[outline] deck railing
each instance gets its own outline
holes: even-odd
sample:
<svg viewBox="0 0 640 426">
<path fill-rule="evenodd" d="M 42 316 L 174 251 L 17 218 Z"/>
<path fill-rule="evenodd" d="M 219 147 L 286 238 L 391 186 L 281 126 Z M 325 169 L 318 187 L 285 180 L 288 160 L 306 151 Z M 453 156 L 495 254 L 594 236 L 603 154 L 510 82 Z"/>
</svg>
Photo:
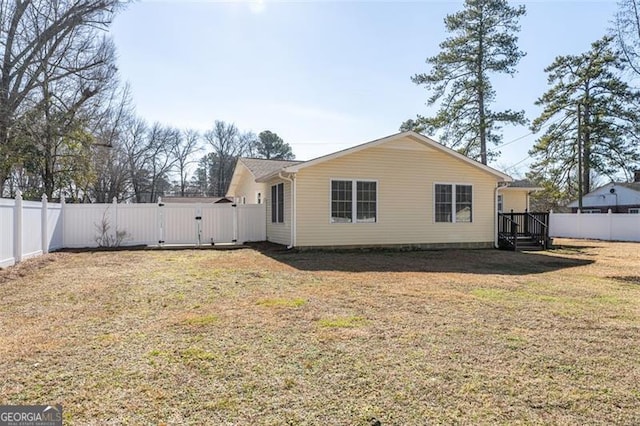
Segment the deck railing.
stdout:
<svg viewBox="0 0 640 426">
<path fill-rule="evenodd" d="M 498 233 L 499 247 L 507 249 L 518 250 L 518 239 L 526 238 L 534 242 L 545 250 L 549 247 L 549 213 L 532 212 L 516 213 L 512 211 L 509 213 L 498 213 Z"/>
</svg>

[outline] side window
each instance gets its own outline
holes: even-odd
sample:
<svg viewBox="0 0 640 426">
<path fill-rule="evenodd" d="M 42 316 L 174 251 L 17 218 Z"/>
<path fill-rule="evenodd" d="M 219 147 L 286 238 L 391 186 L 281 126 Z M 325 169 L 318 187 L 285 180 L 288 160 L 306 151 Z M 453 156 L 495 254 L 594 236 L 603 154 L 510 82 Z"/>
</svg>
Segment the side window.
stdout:
<svg viewBox="0 0 640 426">
<path fill-rule="evenodd" d="M 473 189 L 471 185 L 443 184 L 435 184 L 434 189 L 434 208 L 435 222 L 448 223 L 471 223 L 473 220 Z M 501 199 L 498 200 L 499 204 L 498 208 L 502 209 Z"/>
<path fill-rule="evenodd" d="M 377 223 L 377 181 L 355 180 L 331 180 L 331 210 L 330 223 Z"/>
<path fill-rule="evenodd" d="M 436 184 L 435 187 L 435 222 L 452 222 L 452 185 Z"/>
<path fill-rule="evenodd" d="M 468 223 L 472 222 L 472 187 L 469 185 L 456 185 L 456 222 L 463 222 Z"/>
<path fill-rule="evenodd" d="M 283 223 L 284 221 L 284 183 L 281 183 L 277 185 L 278 198 L 278 216 L 277 214 L 278 223 Z"/>
<path fill-rule="evenodd" d="M 276 185 L 271 186 L 271 223 L 284 223 L 284 185 L 285 184 L 281 183 Z"/>
<path fill-rule="evenodd" d="M 353 200 L 352 181 L 339 181 L 331 181 L 331 223 L 350 223 L 354 220 L 352 214 L 353 208 Z"/>
<path fill-rule="evenodd" d="M 375 223 L 377 220 L 377 182 L 371 181 L 357 181 L 357 197 L 356 214 L 357 222 Z"/>
</svg>

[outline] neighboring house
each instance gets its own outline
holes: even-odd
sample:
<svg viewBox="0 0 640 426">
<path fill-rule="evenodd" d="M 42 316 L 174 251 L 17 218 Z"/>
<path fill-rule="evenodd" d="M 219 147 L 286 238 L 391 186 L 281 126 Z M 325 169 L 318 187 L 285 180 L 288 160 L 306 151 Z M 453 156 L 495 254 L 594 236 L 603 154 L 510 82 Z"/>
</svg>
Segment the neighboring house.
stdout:
<svg viewBox="0 0 640 426">
<path fill-rule="evenodd" d="M 502 195 L 503 209 L 524 211 L 528 204 L 528 197 L 531 187 L 505 187 L 512 179 L 508 175 L 475 161 L 415 132 L 403 132 L 305 162 L 278 161 L 240 158 L 237 163 L 227 196 L 248 203 L 267 203 L 267 240 L 297 248 L 397 246 L 429 248 L 450 247 L 494 247 L 497 238 L 498 194 Z"/>
<path fill-rule="evenodd" d="M 640 213 L 640 171 L 636 171 L 634 177 L 634 182 L 628 183 L 612 182 L 598 188 L 583 196 L 582 201 L 582 213 L 607 213 L 609 209 L 614 213 Z M 573 213 L 577 212 L 579 204 L 577 200 L 567 205 Z"/>
</svg>

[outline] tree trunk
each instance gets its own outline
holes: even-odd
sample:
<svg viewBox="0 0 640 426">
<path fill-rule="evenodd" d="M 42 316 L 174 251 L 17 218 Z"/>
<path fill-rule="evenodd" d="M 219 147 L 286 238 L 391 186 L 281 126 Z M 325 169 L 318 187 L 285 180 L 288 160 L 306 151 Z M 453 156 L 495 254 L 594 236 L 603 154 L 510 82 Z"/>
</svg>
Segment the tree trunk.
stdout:
<svg viewBox="0 0 640 426">
<path fill-rule="evenodd" d="M 584 196 L 590 192 L 591 153 L 592 155 L 591 146 L 591 125 L 592 119 L 591 115 L 589 94 L 587 88 L 587 94 L 584 109 L 583 138 L 583 147 L 582 160 L 583 166 L 582 170 L 583 174 L 582 176 L 583 194 Z"/>
<path fill-rule="evenodd" d="M 484 91 L 484 72 L 483 68 L 484 48 L 484 32 L 481 24 L 479 31 L 478 49 L 477 70 L 478 94 L 479 122 L 480 156 L 482 164 L 487 164 L 486 128 L 485 96 Z M 483 22 L 482 16 L 479 22 Z"/>
<path fill-rule="evenodd" d="M 0 195 L 1 197 L 4 187 L 4 186 L 10 175 L 12 166 L 11 161 L 11 156 L 8 137 L 8 130 L 9 126 L 7 121 L 7 117 L 0 117 Z M 0 110 L 0 115 L 4 114 Z M 0 109 L 2 109 L 1 104 Z"/>
<path fill-rule="evenodd" d="M 53 193 L 55 188 L 54 171 L 53 172 L 54 165 L 51 156 L 50 152 L 44 152 L 44 166 L 42 175 L 44 187 L 44 192 L 50 200 L 53 199 Z"/>
<path fill-rule="evenodd" d="M 487 158 L 486 135 L 486 120 L 484 104 L 484 94 L 482 88 L 479 92 L 479 136 L 480 140 L 481 160 L 482 164 L 487 164 Z"/>
</svg>

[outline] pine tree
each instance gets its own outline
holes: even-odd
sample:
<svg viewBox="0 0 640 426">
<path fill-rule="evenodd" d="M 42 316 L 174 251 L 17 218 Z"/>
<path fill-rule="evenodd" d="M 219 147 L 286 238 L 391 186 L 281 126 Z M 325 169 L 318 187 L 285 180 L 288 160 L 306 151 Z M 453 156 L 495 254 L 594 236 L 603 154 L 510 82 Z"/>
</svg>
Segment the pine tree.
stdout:
<svg viewBox="0 0 640 426">
<path fill-rule="evenodd" d="M 546 127 L 544 134 L 539 138 L 530 153 L 536 160 L 532 167 L 533 174 L 544 177 L 569 194 L 576 185 L 579 156 L 578 141 L 578 120 L 580 120 L 580 128 L 583 164 L 582 189 L 584 194 L 590 192 L 592 175 L 611 176 L 624 171 L 629 176 L 635 163 L 639 158 L 637 146 L 640 117 L 638 106 L 640 95 L 619 77 L 623 66 L 621 59 L 612 46 L 613 39 L 609 36 L 592 43 L 591 50 L 580 55 L 558 56 L 546 70 L 550 88 L 535 104 L 543 108 L 541 115 L 532 122 L 532 131 L 537 132 Z"/>
<path fill-rule="evenodd" d="M 498 132 L 503 124 L 525 124 L 524 111 L 509 111 L 495 112 L 490 109 L 496 95 L 490 81 L 490 76 L 497 73 L 511 75 L 516 73 L 515 67 L 524 54 L 517 46 L 518 18 L 526 13 L 525 6 L 510 7 L 507 0 L 466 0 L 463 10 L 445 18 L 446 30 L 453 35 L 440 44 L 441 52 L 425 61 L 433 67 L 428 74 L 418 74 L 411 78 L 414 83 L 425 86 L 431 93 L 426 105 L 431 106 L 440 101 L 438 113 L 432 117 L 419 116 L 414 120 L 408 120 L 401 126 L 401 130 L 424 131 L 439 137 L 442 143 L 486 164 L 488 158 L 497 154 L 488 151 L 487 144 L 499 145 L 503 136 Z"/>
<path fill-rule="evenodd" d="M 295 159 L 291 146 L 283 141 L 283 139 L 276 134 L 268 130 L 265 130 L 259 134 L 256 146 L 257 155 L 261 158 L 269 159 L 290 160 Z"/>
</svg>

